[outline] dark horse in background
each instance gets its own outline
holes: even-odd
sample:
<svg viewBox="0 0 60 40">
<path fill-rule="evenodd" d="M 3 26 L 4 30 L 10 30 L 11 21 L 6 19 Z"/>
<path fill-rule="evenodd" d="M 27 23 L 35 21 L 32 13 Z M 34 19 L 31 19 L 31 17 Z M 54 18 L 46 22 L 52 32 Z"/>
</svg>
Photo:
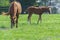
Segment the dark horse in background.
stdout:
<svg viewBox="0 0 60 40">
<path fill-rule="evenodd" d="M 10 5 L 9 9 L 8 13 L 9 11 L 11 22 L 11 29 L 14 25 L 15 26 L 16 23 L 16 29 L 18 26 L 18 21 L 19 15 L 22 11 L 22 8 L 20 3 L 16 1 L 13 1 Z"/>
<path fill-rule="evenodd" d="M 31 23 L 31 18 L 32 14 L 38 14 L 39 15 L 39 19 L 38 19 L 37 23 L 40 21 L 42 21 L 41 15 L 45 12 L 48 12 L 50 15 L 51 9 L 50 7 L 43 6 L 39 7 L 31 6 L 27 8 L 28 16 L 28 22 Z"/>
</svg>

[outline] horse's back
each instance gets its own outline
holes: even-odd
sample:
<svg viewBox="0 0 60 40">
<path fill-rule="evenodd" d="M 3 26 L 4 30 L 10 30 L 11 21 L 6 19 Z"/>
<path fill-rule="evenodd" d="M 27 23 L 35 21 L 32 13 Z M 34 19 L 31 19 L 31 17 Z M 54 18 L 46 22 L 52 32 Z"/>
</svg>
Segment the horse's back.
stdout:
<svg viewBox="0 0 60 40">
<path fill-rule="evenodd" d="M 51 13 L 51 8 L 47 6 L 41 6 L 39 7 L 43 12 L 47 12 Z"/>
<path fill-rule="evenodd" d="M 22 12 L 22 8 L 20 3 L 15 1 L 13 1 L 10 5 L 9 9 L 9 13 L 14 13 L 14 11 L 18 13 L 21 13 Z"/>
<path fill-rule="evenodd" d="M 31 6 L 27 8 L 28 11 L 32 11 L 32 12 L 39 9 L 40 8 L 33 6 Z"/>
<path fill-rule="evenodd" d="M 20 3 L 18 1 L 17 3 L 18 13 L 21 13 L 22 12 L 22 8 Z"/>
</svg>

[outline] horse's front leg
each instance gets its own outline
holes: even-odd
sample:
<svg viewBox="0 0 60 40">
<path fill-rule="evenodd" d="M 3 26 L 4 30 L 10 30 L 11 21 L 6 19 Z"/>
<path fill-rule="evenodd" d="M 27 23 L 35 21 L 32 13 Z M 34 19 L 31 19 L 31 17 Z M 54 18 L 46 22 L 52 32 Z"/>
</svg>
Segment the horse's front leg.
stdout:
<svg viewBox="0 0 60 40">
<path fill-rule="evenodd" d="M 11 19 L 11 27 L 12 29 L 14 25 Z"/>
<path fill-rule="evenodd" d="M 16 22 L 16 28 L 18 28 L 18 19 L 19 15 L 17 15 Z"/>
<path fill-rule="evenodd" d="M 16 28 L 18 28 L 18 17 L 16 20 Z"/>
</svg>

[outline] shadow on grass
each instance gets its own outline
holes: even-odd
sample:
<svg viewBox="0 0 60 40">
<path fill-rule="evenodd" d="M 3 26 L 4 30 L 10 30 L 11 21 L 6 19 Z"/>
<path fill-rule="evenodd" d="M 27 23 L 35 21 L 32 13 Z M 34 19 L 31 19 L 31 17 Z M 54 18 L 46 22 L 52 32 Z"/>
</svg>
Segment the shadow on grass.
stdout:
<svg viewBox="0 0 60 40">
<path fill-rule="evenodd" d="M 38 23 L 19 23 L 19 25 L 39 25 L 41 23 L 36 24 Z"/>
<path fill-rule="evenodd" d="M 0 30 L 6 30 L 10 28 L 3 26 L 2 26 L 1 25 Z"/>
</svg>

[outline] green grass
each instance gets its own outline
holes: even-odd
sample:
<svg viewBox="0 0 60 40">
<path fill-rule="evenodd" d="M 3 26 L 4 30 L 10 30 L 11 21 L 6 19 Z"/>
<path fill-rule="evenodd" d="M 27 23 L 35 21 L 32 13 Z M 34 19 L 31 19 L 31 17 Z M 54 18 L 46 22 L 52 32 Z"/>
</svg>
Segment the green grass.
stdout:
<svg viewBox="0 0 60 40">
<path fill-rule="evenodd" d="M 60 14 L 43 14 L 42 17 L 42 23 L 36 24 L 38 19 L 38 15 L 32 15 L 31 22 L 33 23 L 29 24 L 27 23 L 27 19 L 28 15 L 26 14 L 24 15 L 20 15 L 19 18 L 19 22 L 18 26 L 20 27 L 16 28 L 14 27 L 12 30 L 10 27 L 10 20 L 9 16 L 4 16 L 0 15 L 0 40 L 60 40 Z"/>
</svg>

